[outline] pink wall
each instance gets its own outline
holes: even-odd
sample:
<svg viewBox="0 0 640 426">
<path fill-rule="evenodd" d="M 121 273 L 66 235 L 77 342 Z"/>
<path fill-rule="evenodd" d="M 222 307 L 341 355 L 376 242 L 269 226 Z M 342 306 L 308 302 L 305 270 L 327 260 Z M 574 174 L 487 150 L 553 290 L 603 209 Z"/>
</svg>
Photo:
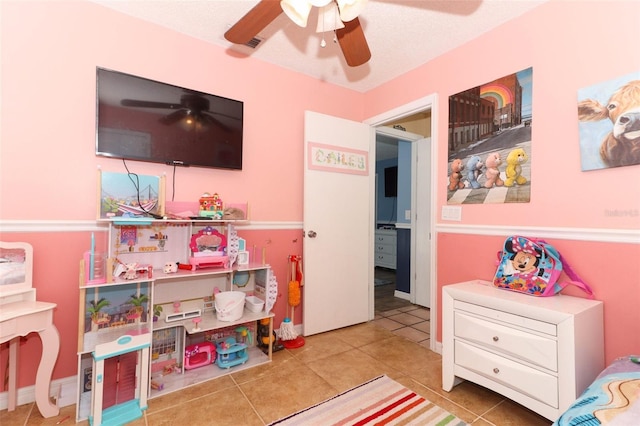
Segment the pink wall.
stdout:
<svg viewBox="0 0 640 426">
<path fill-rule="evenodd" d="M 95 225 L 96 168 L 124 172 L 121 161 L 95 157 L 95 66 L 102 66 L 245 101 L 245 171 L 235 172 L 195 168 L 177 169 L 175 201 L 195 200 L 204 191 L 216 191 L 227 201 L 250 201 L 252 222 L 302 221 L 302 151 L 304 109 L 360 121 L 433 93 L 439 94 L 438 163 L 446 165 L 447 96 L 530 66 L 534 67 L 534 105 L 532 202 L 524 205 L 464 206 L 462 225 L 565 227 L 638 231 L 640 217 L 605 217 L 603 209 L 639 209 L 640 201 L 638 167 L 580 173 L 577 152 L 576 92 L 579 88 L 640 69 L 640 56 L 630 54 L 629 43 L 612 43 L 608 29 L 615 22 L 616 40 L 635 40 L 640 4 L 628 2 L 563 2 L 554 1 L 364 95 L 248 58 L 238 59 L 222 49 L 114 12 L 88 2 L 0 2 L 2 109 L 0 132 L 0 220 L 9 221 L 37 221 L 65 221 L 86 223 L 89 230 Z M 619 335 L 640 336 L 640 319 L 628 300 L 638 300 L 639 277 L 637 244 L 588 243 L 568 240 L 556 242 L 605 302 L 607 359 L 640 347 L 637 340 Z M 36 252 L 35 280 L 39 298 L 59 304 L 54 316 L 63 344 L 53 378 L 67 377 L 76 374 L 77 292 L 78 261 L 89 242 L 88 229 L 73 232 L 47 232 L 2 233 L 2 240 L 30 241 Z M 438 237 L 438 286 L 475 277 L 492 277 L 492 257 L 503 238 L 444 233 Z M 294 230 L 248 231 L 250 245 L 270 241 L 267 261 L 273 265 L 285 295 L 286 255 L 302 252 Z M 162 165 L 130 162 L 134 172 L 145 174 L 171 174 L 171 169 Z M 439 209 L 445 202 L 446 168 L 439 167 L 437 202 Z M 34 383 L 28 361 L 22 363 L 20 386 Z M 468 267 L 461 268 L 458 254 L 467 247 L 475 248 Z M 28 339 L 28 344 L 34 359 L 39 352 L 37 339 Z M 276 327 L 283 318 L 284 303 L 276 307 Z M 501 45 L 500 53 L 492 52 L 491 47 Z M 477 255 L 477 247 L 488 249 Z"/>
<path fill-rule="evenodd" d="M 631 53 L 629 43 L 623 40 L 637 40 L 637 27 L 640 20 L 640 3 L 619 1 L 569 2 L 550 1 L 528 13 L 404 75 L 365 94 L 365 116 L 372 117 L 419 98 L 436 93 L 438 98 L 438 163 L 437 212 L 446 204 L 448 96 L 529 67 L 533 67 L 533 105 L 531 202 L 522 204 L 462 205 L 462 222 L 453 223 L 474 228 L 473 233 L 486 234 L 484 227 L 508 228 L 531 227 L 549 230 L 555 228 L 591 232 L 612 230 L 635 237 L 635 244 L 600 243 L 570 240 L 552 240 L 570 260 L 581 276 L 594 287 L 597 299 L 605 302 L 606 360 L 640 350 L 640 310 L 636 307 L 640 297 L 640 247 L 637 243 L 640 229 L 640 166 L 585 172 L 580 170 L 577 111 L 577 91 L 581 88 L 640 70 L 640 55 Z M 443 285 L 476 278 L 491 280 L 495 271 L 495 253 L 501 246 L 506 235 L 494 236 L 455 234 L 439 234 L 437 240 L 437 285 L 439 294 Z M 606 215 L 606 210 L 617 210 L 630 213 L 625 216 Z M 438 341 L 441 341 L 441 312 L 438 311 Z M 438 216 L 437 225 L 453 225 Z M 615 36 L 606 36 L 607 28 L 614 28 Z"/>
<path fill-rule="evenodd" d="M 580 170 L 577 111 L 577 91 L 581 88 L 640 70 L 640 55 L 631 53 L 629 43 L 620 41 L 637 39 L 637 26 L 640 19 L 640 2 L 598 1 L 581 2 L 551 1 L 439 58 L 365 94 L 365 116 L 371 117 L 434 92 L 439 96 L 438 138 L 439 179 L 446 183 L 448 109 L 447 104 L 449 96 L 529 67 L 533 67 L 533 117 L 531 162 L 532 168 L 531 203 L 500 205 L 464 205 L 462 213 L 464 225 L 505 225 L 619 229 L 638 229 L 640 225 L 640 191 L 639 166 L 587 172 Z M 437 201 L 439 208 L 446 203 L 446 184 L 438 185 Z M 634 211 L 632 216 L 607 216 L 604 210 Z M 616 30 L 615 41 L 603 34 L 612 24 Z"/>
<path fill-rule="evenodd" d="M 95 218 L 96 169 L 125 172 L 121 161 L 94 156 L 96 65 L 240 100 L 245 101 L 244 170 L 239 172 L 198 168 L 177 169 L 175 201 L 197 200 L 204 191 L 216 191 L 227 202 L 251 202 L 251 220 L 262 221 L 300 221 L 302 217 L 303 114 L 305 109 L 361 121 L 363 113 L 361 94 L 249 58 L 238 59 L 223 49 L 112 11 L 89 2 L 2 2 L 2 86 L 3 110 L 1 136 L 4 143 L 0 160 L 2 179 L 0 188 L 5 202 L 0 205 L 0 216 L 4 219 L 55 219 L 66 220 Z M 171 174 L 173 170 L 166 165 L 132 162 L 133 172 L 152 175 Z M 38 208 L 31 208 L 33 194 L 38 194 Z M 277 205 L 273 201 L 274 191 L 279 194 Z M 168 193 L 172 190 L 169 178 Z"/>
<path fill-rule="evenodd" d="M 604 302 L 605 357 L 608 362 L 621 356 L 640 352 L 640 312 L 637 305 L 640 300 L 640 244 L 614 244 L 598 242 L 559 240 L 544 238 L 559 250 L 579 276 L 592 287 L 596 299 Z M 505 237 L 439 233 L 437 242 L 438 246 L 438 282 L 443 285 L 477 279 L 492 280 L 496 270 L 496 253 L 502 246 Z M 574 287 L 568 287 L 561 293 L 575 296 L 586 297 L 582 291 Z M 442 330 L 439 326 L 437 340 L 442 341 Z M 441 312 L 441 299 L 438 297 L 438 312 Z M 560 280 L 567 280 L 564 274 Z"/>
</svg>

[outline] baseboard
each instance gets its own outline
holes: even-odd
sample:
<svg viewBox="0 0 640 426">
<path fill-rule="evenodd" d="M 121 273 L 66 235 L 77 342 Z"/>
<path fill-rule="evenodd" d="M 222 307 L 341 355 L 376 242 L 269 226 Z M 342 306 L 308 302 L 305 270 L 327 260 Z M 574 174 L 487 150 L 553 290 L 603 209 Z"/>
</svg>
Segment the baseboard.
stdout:
<svg viewBox="0 0 640 426">
<path fill-rule="evenodd" d="M 396 297 L 404 300 L 411 301 L 410 293 L 405 292 L 397 290 L 395 290 L 394 295 Z"/>
<path fill-rule="evenodd" d="M 63 407 L 75 404 L 77 395 L 77 375 L 51 381 L 50 396 L 56 400 L 58 407 Z M 17 406 L 35 402 L 35 385 L 32 385 L 17 389 Z M 0 409 L 8 409 L 8 391 L 0 393 Z"/>
</svg>

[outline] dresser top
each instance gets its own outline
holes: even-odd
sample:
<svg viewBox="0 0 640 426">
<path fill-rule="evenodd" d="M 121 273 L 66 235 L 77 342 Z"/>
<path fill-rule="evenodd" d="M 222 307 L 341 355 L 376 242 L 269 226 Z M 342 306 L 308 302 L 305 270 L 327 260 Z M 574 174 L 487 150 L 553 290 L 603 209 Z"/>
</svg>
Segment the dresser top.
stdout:
<svg viewBox="0 0 640 426">
<path fill-rule="evenodd" d="M 448 294 L 456 300 L 472 303 L 518 315 L 530 316 L 534 310 L 539 319 L 557 322 L 604 303 L 596 300 L 559 294 L 551 297 L 538 297 L 519 293 L 494 287 L 491 282 L 482 280 L 474 280 L 466 282 L 443 286 L 443 294 Z"/>
</svg>

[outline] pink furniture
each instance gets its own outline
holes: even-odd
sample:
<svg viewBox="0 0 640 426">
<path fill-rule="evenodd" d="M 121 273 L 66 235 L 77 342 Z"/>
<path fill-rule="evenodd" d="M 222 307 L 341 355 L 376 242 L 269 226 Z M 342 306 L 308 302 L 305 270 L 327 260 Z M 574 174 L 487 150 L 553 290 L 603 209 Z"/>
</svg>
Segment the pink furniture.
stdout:
<svg viewBox="0 0 640 426">
<path fill-rule="evenodd" d="M 36 301 L 36 291 L 32 287 L 32 271 L 33 251 L 31 246 L 26 243 L 14 243 L 0 242 L 0 344 L 10 340 L 9 352 L 8 411 L 15 410 L 17 399 L 17 378 L 20 337 L 36 331 L 42 340 L 42 356 L 37 370 L 35 388 L 36 404 L 43 417 L 47 418 L 59 415 L 59 409 L 49 398 L 49 392 L 53 368 L 59 352 L 59 334 L 53 323 L 53 310 L 57 304 Z"/>
</svg>

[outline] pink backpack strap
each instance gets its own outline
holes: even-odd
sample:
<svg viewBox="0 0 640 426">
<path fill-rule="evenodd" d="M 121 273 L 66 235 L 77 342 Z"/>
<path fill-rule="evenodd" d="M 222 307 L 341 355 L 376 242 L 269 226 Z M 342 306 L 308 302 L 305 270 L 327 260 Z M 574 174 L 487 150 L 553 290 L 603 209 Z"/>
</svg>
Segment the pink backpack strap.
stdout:
<svg viewBox="0 0 640 426">
<path fill-rule="evenodd" d="M 562 263 L 563 269 L 571 281 L 567 281 L 562 283 L 563 288 L 567 285 L 574 285 L 581 289 L 588 294 L 590 299 L 594 299 L 594 295 L 593 291 L 587 283 L 579 277 L 579 276 L 572 268 L 566 260 L 560 253 L 559 255 L 560 260 Z"/>
</svg>

